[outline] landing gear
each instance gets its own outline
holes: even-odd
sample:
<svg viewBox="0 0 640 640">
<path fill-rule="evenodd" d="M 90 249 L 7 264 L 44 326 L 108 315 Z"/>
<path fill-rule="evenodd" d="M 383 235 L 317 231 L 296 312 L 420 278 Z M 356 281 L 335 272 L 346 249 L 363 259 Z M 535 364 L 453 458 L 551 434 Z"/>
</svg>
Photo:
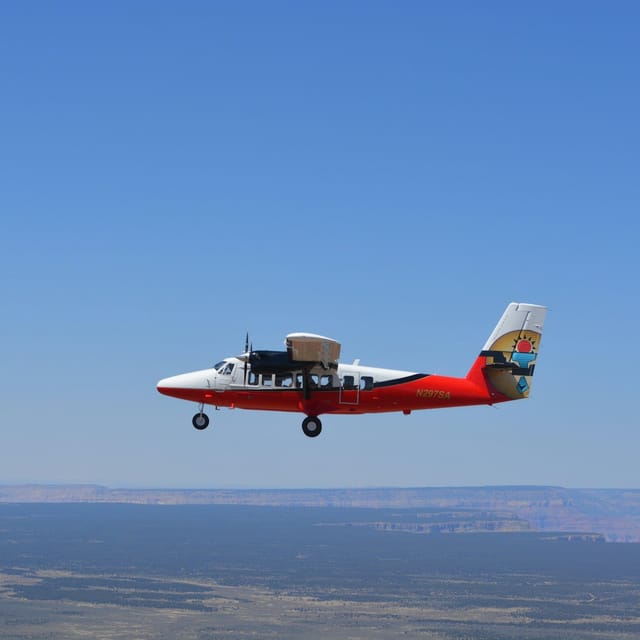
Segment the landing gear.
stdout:
<svg viewBox="0 0 640 640">
<path fill-rule="evenodd" d="M 303 420 L 302 425 L 302 429 L 305 435 L 312 438 L 317 436 L 321 433 L 322 429 L 322 424 L 319 418 L 315 416 L 308 416 Z"/>
<path fill-rule="evenodd" d="M 192 419 L 192 423 L 195 429 L 199 430 L 203 430 L 207 428 L 209 424 L 209 417 L 201 411 L 194 415 Z"/>
</svg>

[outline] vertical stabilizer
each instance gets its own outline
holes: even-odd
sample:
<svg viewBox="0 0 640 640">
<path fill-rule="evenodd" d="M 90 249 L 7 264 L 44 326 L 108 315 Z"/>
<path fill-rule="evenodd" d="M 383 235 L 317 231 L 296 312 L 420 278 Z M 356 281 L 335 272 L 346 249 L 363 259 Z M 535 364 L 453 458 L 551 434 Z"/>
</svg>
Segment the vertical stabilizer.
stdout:
<svg viewBox="0 0 640 640">
<path fill-rule="evenodd" d="M 511 302 L 508 306 L 492 333 L 485 344 L 478 360 L 470 372 L 468 377 L 476 378 L 481 370 L 486 380 L 493 389 L 509 399 L 516 399 L 528 397 L 539 350 L 546 311 L 546 307 L 531 304 Z"/>
</svg>

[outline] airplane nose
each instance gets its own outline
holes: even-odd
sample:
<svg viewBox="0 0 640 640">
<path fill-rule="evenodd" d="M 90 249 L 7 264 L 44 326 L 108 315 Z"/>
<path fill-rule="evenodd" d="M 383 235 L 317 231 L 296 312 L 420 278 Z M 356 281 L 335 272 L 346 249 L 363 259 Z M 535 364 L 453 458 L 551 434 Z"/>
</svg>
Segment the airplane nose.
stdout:
<svg viewBox="0 0 640 640">
<path fill-rule="evenodd" d="M 157 383 L 156 387 L 158 392 L 166 395 L 170 395 L 172 389 L 176 388 L 176 376 L 172 376 L 174 377 L 169 377 L 162 379 Z"/>
<path fill-rule="evenodd" d="M 165 388 L 174 388 L 177 386 L 175 383 L 177 376 L 172 376 L 174 377 L 169 377 L 162 379 L 158 382 L 156 386 L 158 391 L 160 391 Z"/>
<path fill-rule="evenodd" d="M 175 395 L 176 390 L 187 389 L 194 387 L 194 383 L 193 376 L 189 374 L 181 374 L 179 375 L 173 376 L 162 379 L 157 383 L 157 391 L 165 395 Z"/>
<path fill-rule="evenodd" d="M 158 392 L 167 395 L 174 395 L 185 390 L 196 390 L 208 388 L 207 371 L 198 371 L 177 375 L 162 379 L 156 384 Z"/>
</svg>

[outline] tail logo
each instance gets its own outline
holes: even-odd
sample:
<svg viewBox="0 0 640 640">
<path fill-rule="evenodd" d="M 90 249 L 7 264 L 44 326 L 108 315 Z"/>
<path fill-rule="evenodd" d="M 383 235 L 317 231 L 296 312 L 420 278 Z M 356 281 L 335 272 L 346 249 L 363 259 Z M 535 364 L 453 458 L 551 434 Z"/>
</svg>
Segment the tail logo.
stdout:
<svg viewBox="0 0 640 640">
<path fill-rule="evenodd" d="M 527 375 L 532 375 L 532 366 L 538 356 L 534 350 L 535 340 L 529 336 L 515 340 L 514 350 L 511 355 L 511 361 L 516 363 L 520 369 L 527 369 Z M 523 394 L 529 389 L 529 385 L 524 375 L 521 375 L 518 380 L 516 386 L 519 392 Z"/>
<path fill-rule="evenodd" d="M 526 397 L 530 389 L 530 381 L 535 369 L 535 362 L 537 358 L 540 335 L 536 332 L 530 332 L 512 331 L 502 336 L 494 342 L 491 349 L 482 353 L 486 356 L 487 372 L 495 387 L 500 391 L 511 398 Z"/>
</svg>

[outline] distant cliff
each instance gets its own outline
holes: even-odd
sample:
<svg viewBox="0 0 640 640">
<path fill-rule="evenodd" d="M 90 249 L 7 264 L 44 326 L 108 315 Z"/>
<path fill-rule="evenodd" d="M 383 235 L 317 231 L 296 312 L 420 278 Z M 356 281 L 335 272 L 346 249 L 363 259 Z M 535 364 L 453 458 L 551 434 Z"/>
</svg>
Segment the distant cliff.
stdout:
<svg viewBox="0 0 640 640">
<path fill-rule="evenodd" d="M 167 505 L 190 504 L 222 504 L 280 506 L 313 506 L 428 509 L 440 509 L 449 513 L 448 521 L 428 527 L 423 526 L 422 532 L 443 532 L 529 530 L 602 534 L 608 542 L 640 542 L 640 490 L 594 489 L 568 489 L 557 487 L 517 486 L 485 487 L 333 489 L 279 490 L 133 489 L 115 489 L 93 485 L 0 485 L 0 502 L 10 503 L 33 502 L 57 503 L 66 502 L 101 502 Z M 454 510 L 460 510 L 466 517 L 459 521 L 450 517 Z M 378 528 L 385 529 L 387 523 L 379 523 Z"/>
</svg>

